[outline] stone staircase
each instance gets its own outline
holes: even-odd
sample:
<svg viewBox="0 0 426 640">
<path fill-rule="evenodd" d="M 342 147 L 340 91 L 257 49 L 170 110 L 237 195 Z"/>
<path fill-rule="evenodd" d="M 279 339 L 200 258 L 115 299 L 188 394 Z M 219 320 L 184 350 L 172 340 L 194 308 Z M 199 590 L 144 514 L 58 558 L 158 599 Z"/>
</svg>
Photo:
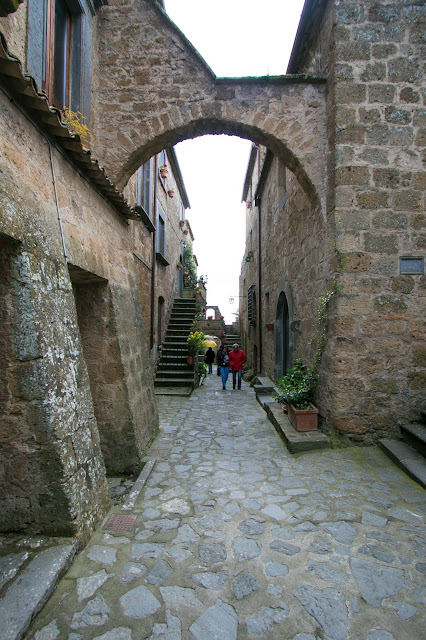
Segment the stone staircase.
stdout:
<svg viewBox="0 0 426 640">
<path fill-rule="evenodd" d="M 188 353 L 187 339 L 196 314 L 195 299 L 176 298 L 174 302 L 163 344 L 154 384 L 156 395 L 169 395 L 188 396 L 192 393 L 194 386 L 194 370 L 192 366 L 188 365 L 186 360 Z"/>
<path fill-rule="evenodd" d="M 421 423 L 405 425 L 401 427 L 402 440 L 389 440 L 385 439 L 379 441 L 380 448 L 409 476 L 426 489 L 426 409 L 422 409 L 420 413 L 421 415 Z"/>
</svg>

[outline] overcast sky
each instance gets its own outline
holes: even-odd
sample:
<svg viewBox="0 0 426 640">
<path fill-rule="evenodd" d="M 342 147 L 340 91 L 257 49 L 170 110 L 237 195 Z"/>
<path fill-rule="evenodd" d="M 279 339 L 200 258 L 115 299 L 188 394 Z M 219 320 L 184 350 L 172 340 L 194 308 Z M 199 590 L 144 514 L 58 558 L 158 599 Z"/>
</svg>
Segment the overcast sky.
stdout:
<svg viewBox="0 0 426 640">
<path fill-rule="evenodd" d="M 187 213 L 195 238 L 193 248 L 199 262 L 198 275 L 208 275 L 207 304 L 219 306 L 227 323 L 231 323 L 238 308 L 239 278 L 245 243 L 245 205 L 241 203 L 243 184 L 251 146 L 250 141 L 228 136 L 205 136 L 182 142 L 175 147 L 191 206 Z M 196 48 L 217 76 L 224 77 L 279 75 L 285 74 L 303 5 L 305 0 L 194 0 L 165 0 L 166 10 L 169 16 Z M 234 306 L 228 303 L 231 296 L 235 298 Z"/>
</svg>

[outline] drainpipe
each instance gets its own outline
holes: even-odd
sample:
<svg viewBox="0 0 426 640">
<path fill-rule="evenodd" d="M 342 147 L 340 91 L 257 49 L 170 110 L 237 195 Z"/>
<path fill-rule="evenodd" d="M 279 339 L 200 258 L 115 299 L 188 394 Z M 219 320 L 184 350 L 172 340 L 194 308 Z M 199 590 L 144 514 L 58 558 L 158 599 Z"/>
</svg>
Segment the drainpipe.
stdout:
<svg viewBox="0 0 426 640">
<path fill-rule="evenodd" d="M 155 316 L 155 296 L 156 274 L 156 236 L 157 214 L 157 199 L 158 177 L 158 158 L 156 153 L 154 160 L 154 228 L 152 235 L 152 261 L 151 284 L 151 297 L 150 332 L 150 348 L 152 351 L 154 344 Z"/>
<path fill-rule="evenodd" d="M 259 340 L 259 370 L 262 375 L 263 369 L 263 352 L 262 329 L 262 238 L 261 233 L 262 229 L 261 222 L 261 197 L 257 196 L 255 199 L 255 204 L 258 209 L 258 293 L 258 316 L 259 334 L 258 332 Z"/>
</svg>

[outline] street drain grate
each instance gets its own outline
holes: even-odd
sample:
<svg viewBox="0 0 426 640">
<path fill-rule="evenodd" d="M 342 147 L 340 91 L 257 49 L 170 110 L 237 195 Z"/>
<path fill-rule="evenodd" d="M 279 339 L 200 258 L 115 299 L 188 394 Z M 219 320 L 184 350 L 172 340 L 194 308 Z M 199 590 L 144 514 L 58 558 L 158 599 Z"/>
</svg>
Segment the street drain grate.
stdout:
<svg viewBox="0 0 426 640">
<path fill-rule="evenodd" d="M 138 517 L 134 515 L 112 514 L 109 518 L 103 527 L 103 529 L 113 531 L 131 531 L 133 528 L 137 518 Z"/>
<path fill-rule="evenodd" d="M 158 449 L 154 450 L 151 450 L 150 452 L 150 456 L 155 457 L 167 457 L 168 453 L 169 455 L 169 450 L 167 449 Z"/>
</svg>

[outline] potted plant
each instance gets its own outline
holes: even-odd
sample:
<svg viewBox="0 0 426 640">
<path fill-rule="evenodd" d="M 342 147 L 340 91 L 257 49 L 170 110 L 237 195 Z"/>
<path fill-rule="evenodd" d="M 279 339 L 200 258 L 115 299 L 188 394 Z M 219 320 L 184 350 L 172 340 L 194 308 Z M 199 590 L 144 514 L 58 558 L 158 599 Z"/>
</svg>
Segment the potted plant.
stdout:
<svg viewBox="0 0 426 640">
<path fill-rule="evenodd" d="M 177 264 L 177 268 L 179 271 L 182 270 L 182 262 L 178 262 Z"/>
<path fill-rule="evenodd" d="M 317 374 L 310 367 L 306 367 L 300 359 L 296 359 L 293 364 L 292 368 L 288 369 L 287 374 L 278 380 L 277 391 L 275 397 L 277 402 L 287 406 L 288 414 L 290 420 L 294 427 L 299 431 L 310 431 L 318 429 L 318 410 L 312 403 L 317 378 Z"/>
<path fill-rule="evenodd" d="M 174 197 L 174 193 L 175 193 L 174 189 L 168 189 L 168 191 L 167 192 L 169 197 L 172 198 Z"/>
<path fill-rule="evenodd" d="M 162 164 L 159 169 L 161 177 L 164 179 L 165 178 L 168 176 L 168 168 L 166 162 L 163 166 Z"/>
<path fill-rule="evenodd" d="M 184 229 L 184 234 L 187 235 L 188 235 L 189 231 L 188 233 L 188 229 Z"/>
<path fill-rule="evenodd" d="M 187 339 L 188 345 L 188 350 L 189 354 L 187 357 L 187 363 L 191 365 L 194 363 L 194 359 L 199 350 L 202 350 L 204 347 L 204 333 L 197 331 L 191 331 Z"/>
<path fill-rule="evenodd" d="M 206 377 L 208 368 L 206 364 L 204 362 L 200 361 L 199 361 L 197 366 L 198 368 L 199 386 L 203 385 L 204 380 Z"/>
<path fill-rule="evenodd" d="M 182 229 L 183 228 L 185 224 L 185 220 L 181 220 L 179 221 L 179 225 Z"/>
</svg>

